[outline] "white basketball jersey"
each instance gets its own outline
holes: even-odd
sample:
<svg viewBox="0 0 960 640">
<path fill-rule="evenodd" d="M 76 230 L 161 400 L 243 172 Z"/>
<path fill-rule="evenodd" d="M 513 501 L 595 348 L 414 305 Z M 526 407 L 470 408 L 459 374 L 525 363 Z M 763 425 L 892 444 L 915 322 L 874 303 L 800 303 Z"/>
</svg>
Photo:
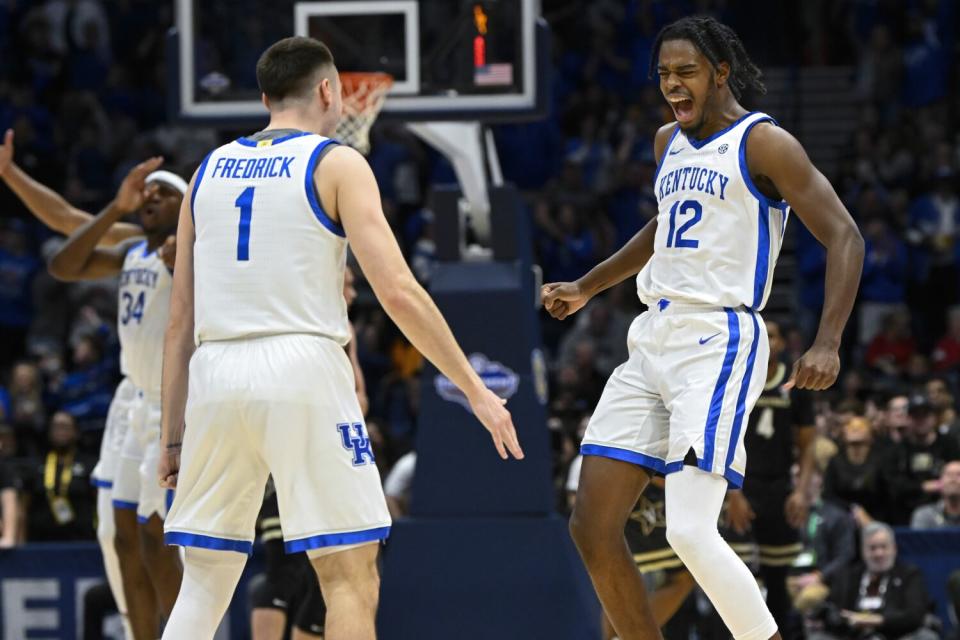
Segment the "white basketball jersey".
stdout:
<svg viewBox="0 0 960 640">
<path fill-rule="evenodd" d="M 689 139 L 677 128 L 667 145 L 654 179 L 659 210 L 654 254 L 637 278 L 638 295 L 648 307 L 663 299 L 733 308 L 741 306 L 760 311 L 766 303 L 788 216 L 787 202 L 774 200 L 761 193 L 751 179 L 746 163 L 746 135 L 755 124 L 774 120 L 764 113 L 750 113 L 723 130 L 701 141 Z"/>
<path fill-rule="evenodd" d="M 194 249 L 195 343 L 284 334 L 310 334 L 324 336 L 344 345 L 351 339 L 345 301 L 342 293 L 347 246 L 344 230 L 324 212 L 313 184 L 317 163 L 332 140 L 314 134 L 297 133 L 270 140 L 252 141 L 245 137 L 214 150 L 199 168 L 192 198 L 192 210 L 196 234 Z"/>
<path fill-rule="evenodd" d="M 150 397 L 159 398 L 161 383 L 163 342 L 168 320 L 172 282 L 172 275 L 156 251 L 149 251 L 146 240 L 130 248 L 126 255 L 119 283 L 118 331 L 121 348 L 121 371 L 141 390 Z"/>
</svg>

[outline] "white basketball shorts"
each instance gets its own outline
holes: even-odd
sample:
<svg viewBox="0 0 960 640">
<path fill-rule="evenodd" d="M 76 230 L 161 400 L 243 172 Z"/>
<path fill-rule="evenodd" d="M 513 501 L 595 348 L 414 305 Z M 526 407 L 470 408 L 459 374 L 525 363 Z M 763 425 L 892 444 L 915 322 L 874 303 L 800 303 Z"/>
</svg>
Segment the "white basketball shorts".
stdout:
<svg viewBox="0 0 960 640">
<path fill-rule="evenodd" d="M 164 527 L 168 544 L 250 553 L 267 477 L 273 475 L 287 553 L 379 541 L 388 537 L 391 521 L 356 394 L 352 369 L 343 348 L 329 339 L 299 333 L 201 344 L 191 358 L 183 444 L 175 498 Z"/>
<path fill-rule="evenodd" d="M 91 475 L 91 482 L 99 488 L 106 489 L 112 488 L 117 466 L 120 458 L 123 443 L 130 421 L 130 413 L 136 392 L 134 385 L 125 377 L 118 385 L 109 407 L 100 449 L 100 457 Z"/>
<path fill-rule="evenodd" d="M 734 488 L 742 485 L 746 462 L 744 438 L 748 417 L 764 386 L 770 346 L 760 314 L 748 309 L 715 308 L 663 300 L 633 321 L 628 334 L 629 359 L 611 374 L 585 434 L 581 449 L 584 455 L 602 456 L 634 463 L 664 474 L 679 471 L 688 452 L 693 449 L 700 469 L 724 476 Z"/>
<path fill-rule="evenodd" d="M 160 487 L 157 476 L 157 467 L 159 459 L 160 418 L 161 414 L 159 398 L 148 395 L 137 388 L 130 412 L 130 422 L 123 443 L 114 481 L 113 492 L 113 508 L 136 510 L 138 522 L 145 522 L 154 514 L 164 519 L 172 499 L 172 492 Z"/>
</svg>

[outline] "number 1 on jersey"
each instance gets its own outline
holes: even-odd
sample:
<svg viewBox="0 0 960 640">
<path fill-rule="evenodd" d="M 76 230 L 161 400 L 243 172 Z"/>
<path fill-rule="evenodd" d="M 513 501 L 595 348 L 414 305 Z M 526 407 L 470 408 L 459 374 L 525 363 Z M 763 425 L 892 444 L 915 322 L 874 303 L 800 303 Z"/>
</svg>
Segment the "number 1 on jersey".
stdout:
<svg viewBox="0 0 960 640">
<path fill-rule="evenodd" d="M 252 206 L 255 187 L 251 186 L 246 188 L 239 196 L 235 202 L 235 206 L 240 209 L 239 231 L 238 235 L 237 256 L 238 261 L 249 261 L 249 246 L 250 230 L 252 215 Z"/>
</svg>

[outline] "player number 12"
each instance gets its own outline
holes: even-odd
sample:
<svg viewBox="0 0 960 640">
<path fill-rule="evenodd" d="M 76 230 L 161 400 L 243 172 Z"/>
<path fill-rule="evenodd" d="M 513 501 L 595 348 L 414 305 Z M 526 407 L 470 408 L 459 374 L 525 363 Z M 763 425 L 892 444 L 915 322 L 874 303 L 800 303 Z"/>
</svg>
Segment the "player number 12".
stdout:
<svg viewBox="0 0 960 640">
<path fill-rule="evenodd" d="M 688 231 L 702 219 L 702 206 L 697 200 L 687 200 L 682 202 L 676 201 L 670 210 L 669 225 L 667 243 L 667 248 L 691 248 L 696 249 L 699 245 L 699 241 L 695 239 L 689 239 L 683 238 L 683 234 Z M 680 228 L 675 231 L 677 215 L 686 215 L 691 212 L 693 213 L 693 217 L 685 222 Z"/>
<path fill-rule="evenodd" d="M 255 187 L 251 186 L 246 188 L 238 197 L 235 202 L 235 206 L 240 209 L 239 229 L 237 251 L 237 261 L 249 261 L 249 246 L 250 230 L 252 215 L 252 207 Z"/>
</svg>

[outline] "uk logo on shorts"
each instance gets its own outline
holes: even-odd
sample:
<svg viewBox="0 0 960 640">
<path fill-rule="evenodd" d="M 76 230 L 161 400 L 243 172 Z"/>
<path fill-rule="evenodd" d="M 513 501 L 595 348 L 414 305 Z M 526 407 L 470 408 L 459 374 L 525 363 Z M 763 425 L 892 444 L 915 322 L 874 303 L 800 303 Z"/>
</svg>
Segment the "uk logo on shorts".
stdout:
<svg viewBox="0 0 960 640">
<path fill-rule="evenodd" d="M 352 462 L 354 466 L 361 466 L 370 463 L 374 463 L 374 457 L 369 438 L 362 423 L 342 423 L 337 425 L 341 438 L 343 447 L 352 453 L 353 458 Z"/>
</svg>

